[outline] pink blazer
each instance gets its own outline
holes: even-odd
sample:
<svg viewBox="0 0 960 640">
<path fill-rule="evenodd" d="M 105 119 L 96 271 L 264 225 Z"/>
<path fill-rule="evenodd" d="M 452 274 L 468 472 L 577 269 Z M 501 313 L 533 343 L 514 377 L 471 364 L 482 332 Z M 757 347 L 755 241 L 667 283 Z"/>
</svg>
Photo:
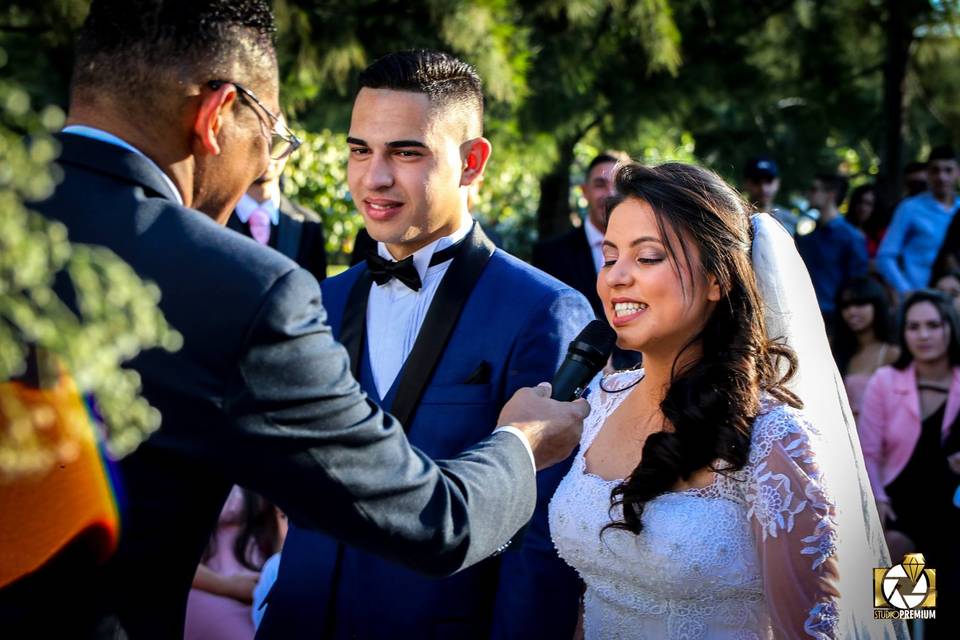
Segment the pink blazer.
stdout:
<svg viewBox="0 0 960 640">
<path fill-rule="evenodd" d="M 858 427 L 866 467 L 875 497 L 879 500 L 888 500 L 883 488 L 892 482 L 905 467 L 919 439 L 921 428 L 920 405 L 914 364 L 903 370 L 898 370 L 891 366 L 885 366 L 878 369 L 869 382 L 865 392 L 859 418 Z M 946 437 L 949 428 L 960 410 L 960 367 L 954 367 L 952 380 L 945 408 L 942 437 Z"/>
</svg>

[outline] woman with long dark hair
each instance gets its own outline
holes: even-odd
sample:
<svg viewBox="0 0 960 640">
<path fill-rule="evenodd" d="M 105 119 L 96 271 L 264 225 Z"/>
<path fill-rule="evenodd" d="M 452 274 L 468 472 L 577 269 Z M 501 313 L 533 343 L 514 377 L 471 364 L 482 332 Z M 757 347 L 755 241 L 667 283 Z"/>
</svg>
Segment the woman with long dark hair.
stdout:
<svg viewBox="0 0 960 640">
<path fill-rule="evenodd" d="M 870 379 L 876 370 L 895 361 L 899 354 L 899 348 L 891 343 L 890 301 L 882 285 L 871 277 L 858 277 L 845 282 L 838 292 L 836 304 L 840 320 L 835 331 L 833 345 L 837 365 L 842 375 L 851 409 L 855 419 L 859 416 L 863 395 Z"/>
<path fill-rule="evenodd" d="M 894 627 L 862 620 L 862 601 L 870 586 L 856 584 L 887 558 L 869 544 L 860 503 L 845 501 L 844 481 L 821 431 L 846 429 L 842 424 L 814 425 L 805 417 L 800 399 L 788 386 L 799 362 L 791 346 L 767 336 L 768 314 L 784 308 L 778 299 L 762 300 L 750 258 L 770 249 L 751 245 L 751 221 L 741 196 L 709 170 L 671 163 L 654 168 L 632 164 L 620 168 L 616 179 L 619 196 L 610 206 L 598 292 L 621 347 L 642 352 L 644 369 L 609 375 L 593 395 L 578 454 L 550 504 L 551 532 L 560 555 L 579 571 L 586 584 L 583 608 L 585 638 L 885 637 Z M 790 248 L 812 318 L 819 320 L 813 289 L 789 237 L 779 228 L 783 241 L 774 254 Z M 818 343 L 834 372 L 821 320 Z M 856 594 L 841 593 L 841 585 L 858 585 Z M 767 235 L 775 223 L 764 223 L 756 229 Z M 839 520 L 841 510 L 856 516 L 853 520 Z M 846 472 L 857 474 L 854 455 Z"/>
<path fill-rule="evenodd" d="M 850 194 L 846 217 L 852 225 L 862 230 L 866 236 L 868 256 L 872 259 L 876 254 L 890 221 L 890 213 L 880 200 L 879 195 L 874 184 L 868 183 L 856 187 Z"/>
<path fill-rule="evenodd" d="M 960 589 L 960 555 L 956 546 L 960 533 L 960 510 L 953 501 L 960 479 L 960 325 L 951 300 L 938 290 L 920 290 L 907 297 L 901 308 L 899 335 L 901 354 L 892 365 L 879 369 L 867 387 L 860 423 L 860 434 L 867 469 L 893 556 L 914 550 L 923 553 L 930 566 L 937 568 L 937 587 L 942 601 L 949 601 Z"/>
</svg>

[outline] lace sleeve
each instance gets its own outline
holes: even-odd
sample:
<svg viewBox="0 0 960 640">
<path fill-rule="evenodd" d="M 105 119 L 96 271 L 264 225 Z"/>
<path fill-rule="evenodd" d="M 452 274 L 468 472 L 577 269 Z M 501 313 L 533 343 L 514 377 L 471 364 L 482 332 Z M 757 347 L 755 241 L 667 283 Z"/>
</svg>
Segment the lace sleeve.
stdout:
<svg viewBox="0 0 960 640">
<path fill-rule="evenodd" d="M 779 407 L 755 421 L 750 455 L 747 494 L 748 512 L 758 550 L 766 598 L 773 627 L 778 633 L 777 637 L 830 639 L 838 637 L 838 573 L 835 555 L 837 538 L 834 502 L 826 490 L 817 464 L 816 431 L 797 411 L 784 407 Z"/>
</svg>

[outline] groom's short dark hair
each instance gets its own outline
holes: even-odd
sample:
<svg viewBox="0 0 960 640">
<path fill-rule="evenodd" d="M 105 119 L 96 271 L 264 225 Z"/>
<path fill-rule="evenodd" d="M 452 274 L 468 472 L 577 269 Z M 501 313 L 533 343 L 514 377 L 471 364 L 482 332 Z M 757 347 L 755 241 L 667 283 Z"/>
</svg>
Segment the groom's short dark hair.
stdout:
<svg viewBox="0 0 960 640">
<path fill-rule="evenodd" d="M 375 61 L 359 75 L 359 88 L 384 89 L 426 94 L 435 110 L 452 111 L 461 117 L 464 128 L 464 139 L 482 136 L 483 104 L 482 81 L 474 67 L 450 54 L 441 51 L 420 49 L 402 51 L 389 54 Z"/>
</svg>

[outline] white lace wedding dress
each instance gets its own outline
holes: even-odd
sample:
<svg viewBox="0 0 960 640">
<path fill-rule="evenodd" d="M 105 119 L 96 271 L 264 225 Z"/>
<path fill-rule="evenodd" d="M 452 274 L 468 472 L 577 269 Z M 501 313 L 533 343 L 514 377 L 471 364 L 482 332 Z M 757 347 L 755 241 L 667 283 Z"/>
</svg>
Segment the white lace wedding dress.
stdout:
<svg viewBox="0 0 960 640">
<path fill-rule="evenodd" d="M 587 472 L 583 456 L 608 417 L 632 390 L 597 392 L 590 397 L 592 412 L 585 422 L 579 451 L 569 473 L 558 487 L 550 505 L 550 525 L 554 543 L 561 557 L 579 572 L 587 587 L 584 599 L 584 627 L 586 640 L 636 639 L 745 639 L 793 637 L 837 638 L 838 604 L 825 573 L 834 569 L 836 530 L 833 501 L 824 491 L 813 450 L 818 434 L 797 410 L 767 400 L 754 424 L 748 465 L 732 475 L 716 474 L 710 486 L 665 494 L 646 504 L 642 518 L 644 530 L 638 535 L 620 529 L 604 529 L 612 517 L 620 521 L 622 510 L 610 510 L 610 494 L 620 480 L 606 480 Z M 611 390 L 629 388 L 643 373 L 625 372 L 605 378 L 603 386 Z"/>
</svg>

